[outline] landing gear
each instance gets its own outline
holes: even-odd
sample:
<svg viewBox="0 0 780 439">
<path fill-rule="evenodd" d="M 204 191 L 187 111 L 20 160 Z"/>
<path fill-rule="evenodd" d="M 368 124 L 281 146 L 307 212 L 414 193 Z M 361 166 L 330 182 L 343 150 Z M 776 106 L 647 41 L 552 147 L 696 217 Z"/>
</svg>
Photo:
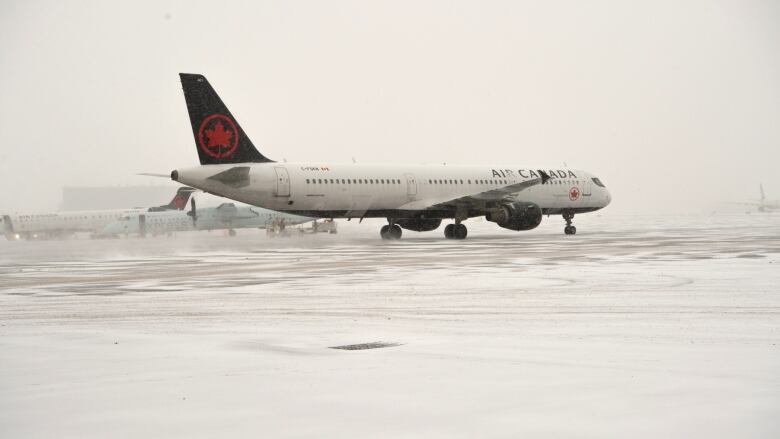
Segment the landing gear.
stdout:
<svg viewBox="0 0 780 439">
<path fill-rule="evenodd" d="M 402 235 L 402 231 L 401 227 L 396 224 L 388 225 L 383 226 L 380 230 L 380 234 L 383 240 L 395 240 L 400 239 Z"/>
<path fill-rule="evenodd" d="M 465 225 L 459 222 L 454 223 L 456 224 L 448 224 L 444 230 L 444 234 L 446 239 L 465 239 L 467 236 L 467 229 Z"/>
<path fill-rule="evenodd" d="M 564 233 L 567 235 L 572 235 L 576 234 L 576 228 L 573 224 L 572 226 L 572 222 L 574 215 L 574 213 L 570 212 L 564 212 L 562 215 L 565 221 L 566 221 L 566 225 L 564 229 Z"/>
</svg>

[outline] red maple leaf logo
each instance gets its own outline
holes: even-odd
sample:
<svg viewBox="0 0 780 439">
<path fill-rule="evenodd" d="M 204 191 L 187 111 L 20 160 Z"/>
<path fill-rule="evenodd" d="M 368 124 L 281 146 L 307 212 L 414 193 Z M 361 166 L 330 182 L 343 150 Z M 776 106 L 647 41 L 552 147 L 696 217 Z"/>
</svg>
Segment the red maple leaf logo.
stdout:
<svg viewBox="0 0 780 439">
<path fill-rule="evenodd" d="M 172 204 L 178 209 L 182 209 L 183 208 L 185 204 L 185 200 L 184 196 L 180 195 L 176 195 Z"/>
<path fill-rule="evenodd" d="M 232 146 L 230 144 L 230 140 L 233 134 L 230 130 L 226 130 L 221 122 L 217 121 L 214 125 L 214 129 L 206 129 L 205 132 L 206 136 L 208 139 L 207 147 L 223 146 L 226 147 Z"/>
<path fill-rule="evenodd" d="M 239 141 L 239 132 L 237 126 L 228 116 L 221 114 L 212 114 L 203 119 L 200 125 L 197 136 L 198 141 L 201 151 L 210 156 L 218 159 L 231 157 L 237 149 Z"/>
<path fill-rule="evenodd" d="M 569 196 L 572 201 L 576 200 L 579 196 L 579 192 L 578 188 L 574 187 L 570 189 Z"/>
</svg>

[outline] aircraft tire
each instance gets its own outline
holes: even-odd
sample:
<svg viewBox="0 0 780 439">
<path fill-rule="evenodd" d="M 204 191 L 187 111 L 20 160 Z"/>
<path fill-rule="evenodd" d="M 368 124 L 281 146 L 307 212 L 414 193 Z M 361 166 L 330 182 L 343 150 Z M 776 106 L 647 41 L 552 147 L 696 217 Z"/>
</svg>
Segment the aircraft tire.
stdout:
<svg viewBox="0 0 780 439">
<path fill-rule="evenodd" d="M 454 224 L 447 224 L 449 225 L 445 226 L 444 233 L 446 239 L 453 239 L 454 237 Z"/>
</svg>

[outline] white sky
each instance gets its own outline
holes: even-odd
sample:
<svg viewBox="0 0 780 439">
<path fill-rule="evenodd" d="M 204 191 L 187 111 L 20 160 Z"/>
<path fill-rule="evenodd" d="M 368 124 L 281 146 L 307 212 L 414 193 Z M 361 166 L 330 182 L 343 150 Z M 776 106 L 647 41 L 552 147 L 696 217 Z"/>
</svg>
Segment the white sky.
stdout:
<svg viewBox="0 0 780 439">
<path fill-rule="evenodd" d="M 726 1 L 556 2 L 364 1 L 346 2 L 121 2 L 3 1 L 0 16 L 0 212 L 56 208 L 64 185 L 161 184 L 137 172 L 161 172 L 198 163 L 177 72 L 205 73 L 261 152 L 274 159 L 317 163 L 364 162 L 482 164 L 582 168 L 598 174 L 614 194 L 613 211 L 673 212 L 717 206 L 719 201 L 757 199 L 760 180 L 771 198 L 780 198 L 780 183 L 776 177 L 780 160 L 780 2 Z"/>
</svg>

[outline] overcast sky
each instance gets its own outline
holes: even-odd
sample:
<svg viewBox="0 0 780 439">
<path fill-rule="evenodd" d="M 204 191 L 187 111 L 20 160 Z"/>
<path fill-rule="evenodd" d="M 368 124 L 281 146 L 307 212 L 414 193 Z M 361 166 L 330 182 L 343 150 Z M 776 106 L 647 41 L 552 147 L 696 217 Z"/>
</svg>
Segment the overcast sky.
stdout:
<svg viewBox="0 0 780 439">
<path fill-rule="evenodd" d="M 482 164 L 582 168 L 598 174 L 612 191 L 614 212 L 673 212 L 717 206 L 718 201 L 757 198 L 760 181 L 771 199 L 780 197 L 780 1 L 518 2 L 459 1 L 169 2 L 5 1 L 0 12 L 0 212 L 57 208 L 62 185 L 165 184 L 134 173 L 161 172 L 198 163 L 177 72 L 197 72 L 206 75 L 257 146 L 268 158 L 319 163 L 364 162 Z"/>
</svg>

